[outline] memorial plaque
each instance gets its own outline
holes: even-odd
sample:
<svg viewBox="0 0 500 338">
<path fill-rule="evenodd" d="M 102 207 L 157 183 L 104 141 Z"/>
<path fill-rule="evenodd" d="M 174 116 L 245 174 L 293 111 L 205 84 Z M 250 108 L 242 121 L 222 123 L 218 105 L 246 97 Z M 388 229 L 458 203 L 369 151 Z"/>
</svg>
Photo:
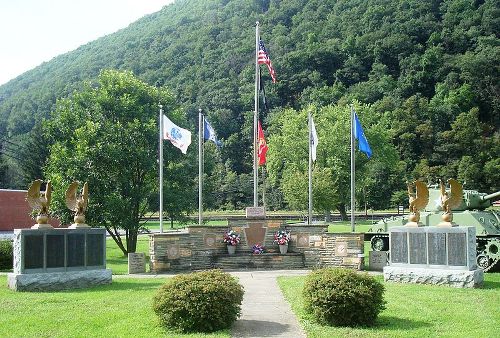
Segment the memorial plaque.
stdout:
<svg viewBox="0 0 500 338">
<path fill-rule="evenodd" d="M 466 233 L 448 233 L 448 265 L 453 266 L 467 266 L 467 248 Z"/>
<path fill-rule="evenodd" d="M 446 265 L 446 253 L 447 249 L 446 242 L 446 233 L 438 233 L 428 232 L 428 247 L 429 265 Z"/>
<path fill-rule="evenodd" d="M 57 235 L 53 234 L 46 234 L 46 250 L 47 268 L 64 268 L 64 259 L 65 245 L 64 234 Z"/>
<path fill-rule="evenodd" d="M 251 248 L 256 244 L 265 245 L 264 240 L 265 242 L 265 237 L 267 229 L 264 225 L 266 224 L 265 221 L 248 221 L 248 227 L 244 229 L 245 236 L 247 243 L 248 247 Z"/>
<path fill-rule="evenodd" d="M 370 251 L 369 262 L 369 269 L 371 270 L 378 271 L 382 271 L 384 266 L 387 266 L 388 251 Z"/>
<path fill-rule="evenodd" d="M 340 241 L 336 240 L 335 245 L 335 256 L 346 256 L 348 255 L 347 248 L 347 242 Z"/>
<path fill-rule="evenodd" d="M 403 232 L 390 232 L 391 240 L 391 263 L 408 263 L 408 250 L 407 237 L 407 233 Z"/>
<path fill-rule="evenodd" d="M 128 256 L 128 274 L 144 273 L 146 272 L 145 263 L 145 254 L 143 253 L 129 253 Z"/>
<path fill-rule="evenodd" d="M 24 235 L 24 269 L 40 269 L 44 268 L 44 240 L 43 235 Z"/>
<path fill-rule="evenodd" d="M 211 248 L 216 247 L 217 242 L 215 234 L 205 234 L 204 237 L 204 245 L 207 247 Z"/>
<path fill-rule="evenodd" d="M 81 267 L 85 265 L 84 259 L 85 257 L 85 235 L 80 233 L 75 234 L 67 234 L 67 267 Z"/>
<path fill-rule="evenodd" d="M 247 207 L 246 210 L 246 218 L 264 218 L 266 217 L 265 212 L 265 208 L 263 207 Z"/>
<path fill-rule="evenodd" d="M 309 247 L 309 234 L 305 233 L 299 233 L 301 234 L 297 234 L 297 239 L 296 246 L 299 248 L 305 248 Z"/>
<path fill-rule="evenodd" d="M 172 244 L 167 247 L 167 255 L 168 259 L 177 259 L 180 257 L 180 253 L 179 244 Z"/>
<path fill-rule="evenodd" d="M 423 233 L 417 233 L 411 232 L 407 235 L 409 235 L 409 246 L 410 264 L 427 264 L 426 243 L 426 234 L 422 232 Z"/>
<path fill-rule="evenodd" d="M 104 265 L 104 236 L 101 234 L 87 234 L 87 266 L 100 266 Z"/>
</svg>

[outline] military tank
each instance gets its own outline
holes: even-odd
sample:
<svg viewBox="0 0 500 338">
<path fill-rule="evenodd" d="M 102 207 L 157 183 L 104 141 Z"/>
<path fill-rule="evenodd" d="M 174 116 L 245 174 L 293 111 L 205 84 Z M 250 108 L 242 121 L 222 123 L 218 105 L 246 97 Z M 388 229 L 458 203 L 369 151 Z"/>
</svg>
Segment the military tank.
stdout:
<svg viewBox="0 0 500 338">
<path fill-rule="evenodd" d="M 463 198 L 461 203 L 458 207 L 452 208 L 453 216 L 453 222 L 459 226 L 476 226 L 476 242 L 477 266 L 487 272 L 500 261 L 500 212 L 493 210 L 484 210 L 491 206 L 493 202 L 500 199 L 500 191 L 490 194 L 482 193 L 475 190 L 463 190 Z M 408 221 L 408 215 L 386 218 L 373 225 L 365 235 L 365 241 L 370 241 L 372 250 L 377 251 L 387 251 L 389 248 L 389 240 L 388 229 L 394 226 L 404 226 Z M 425 226 L 435 226 L 440 223 L 443 210 L 441 204 L 441 192 L 437 184 L 428 188 L 429 197 L 428 202 L 424 210 L 420 214 L 420 222 Z"/>
</svg>

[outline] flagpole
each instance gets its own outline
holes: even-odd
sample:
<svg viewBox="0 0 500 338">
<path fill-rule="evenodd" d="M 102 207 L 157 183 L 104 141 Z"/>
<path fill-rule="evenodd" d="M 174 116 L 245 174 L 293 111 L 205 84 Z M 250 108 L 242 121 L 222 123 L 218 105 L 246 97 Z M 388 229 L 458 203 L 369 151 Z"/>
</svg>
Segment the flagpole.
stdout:
<svg viewBox="0 0 500 338">
<path fill-rule="evenodd" d="M 265 209 L 266 205 L 265 199 L 266 187 L 266 179 L 265 170 L 265 166 L 262 166 L 262 205 Z"/>
<path fill-rule="evenodd" d="M 351 111 L 350 110 L 351 130 L 351 184 L 351 231 L 355 233 L 355 215 L 354 211 L 355 207 L 355 161 L 354 150 L 355 146 L 354 125 L 354 110 L 352 104 L 350 105 Z"/>
<path fill-rule="evenodd" d="M 204 127 L 202 110 L 200 107 L 199 112 L 199 139 L 198 143 L 199 147 L 198 151 L 199 167 L 199 194 L 198 198 L 199 206 L 199 213 L 198 222 L 200 226 L 203 224 L 203 218 L 202 214 L 203 208 L 202 194 L 203 184 L 203 163 L 204 159 L 203 154 L 203 141 Z"/>
<path fill-rule="evenodd" d="M 308 174 L 308 194 L 309 198 L 308 209 L 308 222 L 311 226 L 312 224 L 312 205 L 313 207 L 312 198 L 312 146 L 311 142 L 312 138 L 312 127 L 311 112 L 309 109 L 308 114 L 308 131 L 309 153 Z"/>
<path fill-rule="evenodd" d="M 160 233 L 163 233 L 163 113 L 162 106 L 163 105 L 159 104 L 160 111 L 159 112 L 159 167 L 159 185 L 160 189 L 159 194 L 159 215 L 160 229 Z"/>
<path fill-rule="evenodd" d="M 253 146 L 254 154 L 253 158 L 254 180 L 254 207 L 258 207 L 258 173 L 257 150 L 258 116 L 259 110 L 259 106 L 258 93 L 260 85 L 259 67 L 258 62 L 259 38 L 259 23 L 257 20 L 256 25 L 255 48 L 255 96 L 254 100 L 255 104 L 254 119 L 254 125 Z"/>
</svg>

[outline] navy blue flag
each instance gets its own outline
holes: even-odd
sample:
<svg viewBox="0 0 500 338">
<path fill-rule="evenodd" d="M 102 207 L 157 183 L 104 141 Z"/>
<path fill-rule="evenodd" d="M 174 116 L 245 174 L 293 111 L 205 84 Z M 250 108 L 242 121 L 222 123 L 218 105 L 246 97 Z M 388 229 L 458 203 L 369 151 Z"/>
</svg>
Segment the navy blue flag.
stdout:
<svg viewBox="0 0 500 338">
<path fill-rule="evenodd" d="M 205 140 L 209 140 L 215 143 L 217 147 L 222 147 L 222 141 L 218 140 L 217 139 L 215 131 L 211 125 L 205 117 L 204 120 L 204 138 Z"/>
<path fill-rule="evenodd" d="M 354 126 L 354 135 L 355 137 L 358 141 L 358 146 L 360 151 L 364 152 L 367 156 L 369 158 L 371 157 L 372 153 L 372 151 L 369 145 L 367 140 L 360 122 L 357 116 L 356 112 L 354 112 L 354 117 L 355 121 Z"/>
</svg>

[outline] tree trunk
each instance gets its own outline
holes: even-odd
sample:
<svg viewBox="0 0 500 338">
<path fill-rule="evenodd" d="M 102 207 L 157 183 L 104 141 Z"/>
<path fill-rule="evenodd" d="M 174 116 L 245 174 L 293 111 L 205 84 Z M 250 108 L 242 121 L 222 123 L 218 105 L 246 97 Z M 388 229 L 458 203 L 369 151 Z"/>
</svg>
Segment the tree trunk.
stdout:
<svg viewBox="0 0 500 338">
<path fill-rule="evenodd" d="M 325 222 L 327 223 L 331 222 L 331 212 L 330 210 L 326 210 L 325 213 Z"/>
<path fill-rule="evenodd" d="M 337 208 L 339 211 L 341 216 L 341 220 L 343 221 L 347 221 L 348 219 L 346 211 L 345 204 L 339 204 L 337 207 Z"/>
</svg>

